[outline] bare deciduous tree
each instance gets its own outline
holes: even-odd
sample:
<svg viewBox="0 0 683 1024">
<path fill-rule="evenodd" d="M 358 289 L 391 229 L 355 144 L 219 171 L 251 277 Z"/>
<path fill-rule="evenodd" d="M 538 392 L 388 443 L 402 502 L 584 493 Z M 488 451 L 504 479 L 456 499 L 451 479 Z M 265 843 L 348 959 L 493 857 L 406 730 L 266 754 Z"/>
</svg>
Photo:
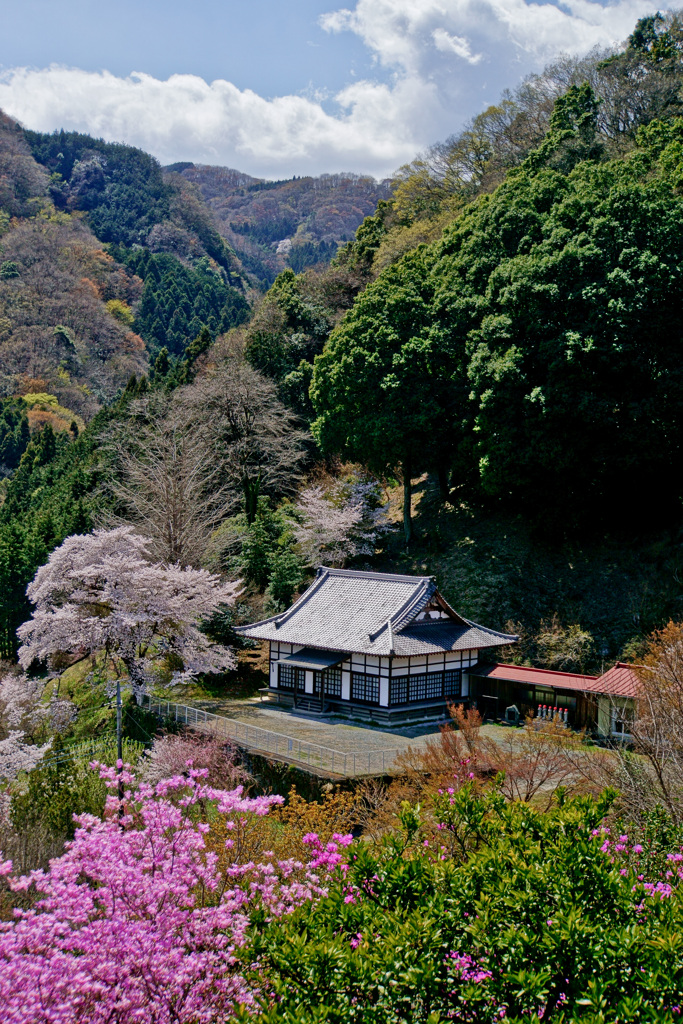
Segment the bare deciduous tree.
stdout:
<svg viewBox="0 0 683 1024">
<path fill-rule="evenodd" d="M 560 787 L 571 793 L 598 791 L 606 784 L 602 753 L 584 746 L 582 736 L 571 732 L 557 721 L 528 719 L 523 730 L 511 729 L 500 740 L 481 732 L 482 721 L 476 709 L 465 710 L 462 705 L 450 709 L 456 728 L 444 727 L 438 739 L 428 741 L 424 748 L 402 756 L 403 767 L 410 771 L 424 773 L 424 786 L 454 785 L 454 777 L 461 783 L 471 776 L 479 780 L 498 778 L 499 789 L 507 799 L 549 807 Z"/>
<path fill-rule="evenodd" d="M 210 370 L 184 391 L 180 399 L 185 407 L 189 410 L 219 472 L 221 484 L 231 488 L 236 500 L 241 500 L 249 524 L 255 519 L 260 494 L 276 496 L 294 493 L 305 457 L 308 435 L 299 428 L 296 418 L 280 401 L 274 384 L 246 363 L 240 355 L 234 354 L 219 365 Z"/>
<path fill-rule="evenodd" d="M 115 472 L 109 475 L 106 486 L 117 502 L 114 510 L 107 512 L 104 518 L 107 525 L 131 523 L 147 537 L 154 557 L 168 564 L 197 565 L 211 533 L 229 512 L 233 499 L 226 480 L 221 481 L 221 467 L 202 427 L 193 419 L 192 410 L 179 402 L 170 402 L 158 396 L 135 403 L 132 420 L 121 425 L 105 440 L 115 461 Z"/>
<path fill-rule="evenodd" d="M 295 491 L 305 454 L 307 436 L 297 425 L 295 417 L 278 399 L 275 385 L 245 363 L 240 353 L 233 353 L 217 367 L 213 367 L 192 384 L 166 396 L 158 393 L 133 403 L 130 418 L 102 439 L 113 457 L 114 469 L 105 484 L 117 504 L 103 515 L 103 525 L 133 524 L 150 539 L 155 557 L 169 564 L 198 565 L 212 532 L 227 516 L 243 507 L 249 523 L 254 521 L 261 493 L 278 497 Z"/>
<path fill-rule="evenodd" d="M 208 785 L 229 789 L 252 781 L 249 773 L 239 762 L 238 750 L 231 743 L 212 735 L 188 732 L 178 735 L 168 734 L 156 737 L 150 750 L 145 752 L 142 773 L 143 780 L 153 785 L 165 779 L 186 773 L 190 765 L 196 769 L 205 769 L 208 773 L 206 780 Z"/>
<path fill-rule="evenodd" d="M 670 622 L 667 626 L 652 635 L 643 665 L 633 667 L 640 683 L 632 721 L 628 725 L 633 750 L 618 747 L 614 778 L 623 795 L 624 802 L 633 814 L 647 810 L 658 804 L 663 805 L 677 823 L 683 822 L 683 624 Z M 620 703 L 615 702 L 616 711 L 623 714 Z"/>
</svg>

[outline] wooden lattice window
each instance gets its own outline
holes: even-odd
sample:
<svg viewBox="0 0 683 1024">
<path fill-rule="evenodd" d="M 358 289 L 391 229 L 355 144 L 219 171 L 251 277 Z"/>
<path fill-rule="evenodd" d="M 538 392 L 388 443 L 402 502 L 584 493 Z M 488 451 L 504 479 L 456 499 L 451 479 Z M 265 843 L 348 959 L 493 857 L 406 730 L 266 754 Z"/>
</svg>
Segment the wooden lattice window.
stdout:
<svg viewBox="0 0 683 1024">
<path fill-rule="evenodd" d="M 279 664 L 278 681 L 279 688 L 285 690 L 294 690 L 305 691 L 305 670 L 296 666 L 283 664 Z"/>
<path fill-rule="evenodd" d="M 460 669 L 454 669 L 444 671 L 444 696 L 449 697 L 460 697 L 462 693 L 462 673 Z"/>
<path fill-rule="evenodd" d="M 316 671 L 314 675 L 314 690 L 316 694 L 321 694 L 322 690 L 321 688 L 324 681 L 324 690 L 325 696 L 337 697 L 341 697 L 342 687 L 342 676 L 341 669 L 337 668 L 330 668 L 322 671 Z"/>
<path fill-rule="evenodd" d="M 366 674 L 352 673 L 352 699 L 368 703 L 379 704 L 379 676 L 365 675 Z"/>
</svg>

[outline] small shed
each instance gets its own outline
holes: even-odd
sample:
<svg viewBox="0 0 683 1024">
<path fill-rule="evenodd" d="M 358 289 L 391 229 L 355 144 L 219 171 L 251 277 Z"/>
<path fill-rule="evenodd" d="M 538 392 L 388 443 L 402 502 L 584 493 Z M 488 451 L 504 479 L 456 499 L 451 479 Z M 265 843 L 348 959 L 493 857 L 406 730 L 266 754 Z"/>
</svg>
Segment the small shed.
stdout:
<svg viewBox="0 0 683 1024">
<path fill-rule="evenodd" d="M 432 578 L 320 567 L 313 583 L 289 609 L 266 620 L 235 628 L 242 635 L 269 642 L 269 693 L 278 699 L 310 711 L 330 711 L 364 717 L 386 723 L 418 717 L 432 717 L 445 712 L 447 703 L 469 699 L 470 673 L 493 649 L 516 642 L 519 637 L 484 627 L 463 617 L 444 600 Z"/>
<path fill-rule="evenodd" d="M 629 722 L 633 716 L 639 683 L 634 667 L 625 663 L 618 663 L 600 676 L 557 671 L 539 668 L 501 663 L 477 665 L 471 674 L 470 691 L 471 699 L 487 717 L 496 718 L 502 717 L 505 707 L 513 704 L 518 707 L 522 716 L 536 713 L 539 707 L 556 708 L 566 712 L 568 723 L 575 728 L 584 728 L 601 736 L 614 739 L 629 739 Z"/>
</svg>

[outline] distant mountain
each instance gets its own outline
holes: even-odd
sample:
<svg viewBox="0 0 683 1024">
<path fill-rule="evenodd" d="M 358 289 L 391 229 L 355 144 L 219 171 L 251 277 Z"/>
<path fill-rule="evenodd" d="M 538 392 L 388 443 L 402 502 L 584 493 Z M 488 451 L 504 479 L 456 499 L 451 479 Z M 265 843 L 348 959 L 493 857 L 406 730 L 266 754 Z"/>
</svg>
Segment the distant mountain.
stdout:
<svg viewBox="0 0 683 1024">
<path fill-rule="evenodd" d="M 124 385 L 132 373 L 144 372 L 148 363 L 144 342 L 132 328 L 132 308 L 141 294 L 142 282 L 128 273 L 109 256 L 82 218 L 57 211 L 48 198 L 49 177 L 32 157 L 21 127 L 0 112 L 0 397 L 31 393 L 47 393 L 57 396 L 61 405 L 88 418 Z"/>
<path fill-rule="evenodd" d="M 137 148 L 119 143 L 111 143 L 75 132 L 42 133 L 25 130 L 24 136 L 35 160 L 50 172 L 49 194 L 57 209 L 84 212 L 95 235 L 104 243 L 114 243 L 128 247 L 141 245 L 156 253 L 169 253 L 183 260 L 193 260 L 206 255 L 225 271 L 227 284 L 241 286 L 240 266 L 214 225 L 212 216 L 196 190 L 179 176 L 165 176 L 159 164 L 152 156 Z"/>
<path fill-rule="evenodd" d="M 213 212 L 221 234 L 238 255 L 243 266 L 260 286 L 269 286 L 283 269 L 290 266 L 296 273 L 314 264 L 329 262 L 340 244 L 352 239 L 365 217 L 374 213 L 378 202 L 390 196 L 390 182 L 350 173 L 327 174 L 316 177 L 299 177 L 278 181 L 258 179 L 230 168 L 180 163 L 166 168 L 169 182 L 180 178 L 198 187 L 204 200 Z"/>
<path fill-rule="evenodd" d="M 76 133 L 57 132 L 50 135 L 27 131 L 0 111 L 0 398 L 28 394 L 47 394 L 87 420 L 125 386 L 132 374 L 143 375 L 164 347 L 171 361 L 181 360 L 188 345 L 206 326 L 213 337 L 246 320 L 249 312 L 242 266 L 215 226 L 213 216 L 195 186 L 176 174 L 169 181 L 154 158 L 134 147 L 109 143 Z"/>
</svg>

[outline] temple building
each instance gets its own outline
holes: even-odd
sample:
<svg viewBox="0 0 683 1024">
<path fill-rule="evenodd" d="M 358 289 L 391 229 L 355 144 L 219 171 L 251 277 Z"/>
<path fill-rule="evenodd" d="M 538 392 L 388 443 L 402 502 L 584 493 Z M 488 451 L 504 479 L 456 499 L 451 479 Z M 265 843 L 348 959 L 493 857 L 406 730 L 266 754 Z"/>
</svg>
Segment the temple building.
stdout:
<svg viewBox="0 0 683 1024">
<path fill-rule="evenodd" d="M 498 632 L 465 619 L 445 601 L 431 578 L 320 567 L 313 583 L 289 609 L 264 621 L 235 628 L 239 634 L 270 643 L 269 695 L 305 710 L 343 713 L 384 723 L 431 716 L 444 712 L 447 703 L 469 700 L 471 671 L 481 662 L 491 662 L 494 649 L 515 643 L 518 637 Z"/>
</svg>

